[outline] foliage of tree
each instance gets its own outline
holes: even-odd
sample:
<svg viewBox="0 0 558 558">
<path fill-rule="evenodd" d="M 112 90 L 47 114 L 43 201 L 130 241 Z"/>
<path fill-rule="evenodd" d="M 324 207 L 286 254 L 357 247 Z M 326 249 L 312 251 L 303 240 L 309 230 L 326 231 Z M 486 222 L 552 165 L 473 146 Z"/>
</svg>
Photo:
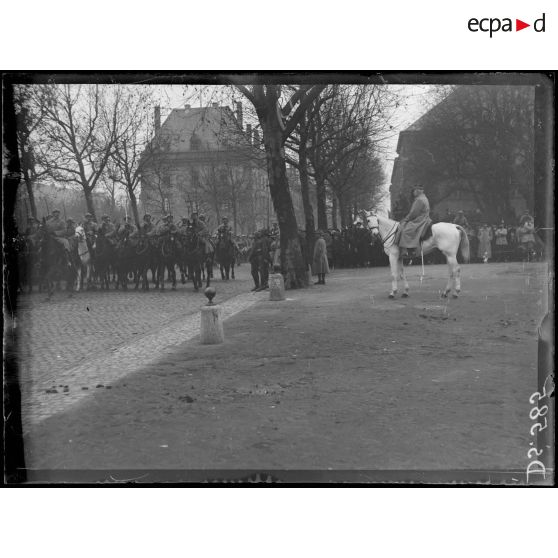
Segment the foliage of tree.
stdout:
<svg viewBox="0 0 558 558">
<path fill-rule="evenodd" d="M 426 187 L 431 203 L 435 204 L 460 191 L 472 197 L 478 207 L 487 218 L 495 219 L 503 217 L 507 219 L 514 215 L 511 204 L 513 197 L 519 192 L 527 201 L 528 206 L 532 206 L 534 165 L 534 92 L 532 87 L 522 86 L 483 86 L 461 86 L 429 113 L 419 132 L 406 132 L 416 135 L 416 141 L 409 139 L 410 148 L 406 154 L 405 171 L 417 182 L 422 182 Z"/>
</svg>

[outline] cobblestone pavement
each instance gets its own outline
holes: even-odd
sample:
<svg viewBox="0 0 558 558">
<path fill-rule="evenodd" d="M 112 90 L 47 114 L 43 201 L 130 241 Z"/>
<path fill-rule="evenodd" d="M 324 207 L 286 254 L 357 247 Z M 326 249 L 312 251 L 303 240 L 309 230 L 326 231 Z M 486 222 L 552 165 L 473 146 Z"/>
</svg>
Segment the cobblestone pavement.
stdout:
<svg viewBox="0 0 558 558">
<path fill-rule="evenodd" d="M 411 298 L 388 300 L 390 277 L 386 268 L 333 271 L 324 285 L 289 293 L 283 302 L 266 301 L 265 293 L 253 297 L 261 301 L 225 322 L 226 339 L 224 344 L 204 347 L 194 340 L 172 346 L 153 361 L 146 340 L 144 365 L 107 387 L 90 389 L 84 401 L 31 426 L 25 439 L 26 467 L 39 472 L 30 480 L 40 480 L 41 470 L 55 470 L 63 482 L 72 478 L 72 470 L 87 473 L 92 481 L 110 482 L 109 472 L 119 479 L 158 480 L 159 471 L 249 470 L 269 473 L 286 482 L 279 470 L 337 471 L 400 471 L 407 481 L 421 481 L 420 471 L 486 472 L 488 481 L 493 473 L 508 472 L 507 482 L 524 482 L 528 451 L 532 442 L 529 398 L 537 388 L 537 327 L 544 312 L 544 266 L 513 264 L 464 265 L 462 297 L 440 300 L 439 290 L 445 285 L 447 266 L 428 266 L 420 283 L 420 265 L 410 268 Z M 51 394 L 52 406 L 82 389 L 69 379 L 70 394 Z M 213 471 L 201 479 L 229 478 Z"/>
<path fill-rule="evenodd" d="M 169 290 L 163 293 L 153 290 L 147 293 L 132 291 L 99 291 L 76 293 L 71 299 L 63 292 L 56 293 L 50 302 L 44 301 L 44 295 L 38 293 L 22 296 L 19 302 L 18 323 L 18 352 L 24 425 L 28 426 L 64 410 L 87 395 L 99 385 L 109 389 L 111 382 L 158 358 L 169 347 L 183 342 L 199 333 L 199 309 L 207 301 L 202 292 L 195 293 L 191 284 L 177 286 L 176 292 Z M 225 318 L 247 307 L 257 300 L 268 295 L 250 293 L 251 283 L 246 265 L 237 270 L 237 280 L 227 282 L 216 280 L 213 284 L 217 291 L 216 303 L 223 303 Z"/>
</svg>

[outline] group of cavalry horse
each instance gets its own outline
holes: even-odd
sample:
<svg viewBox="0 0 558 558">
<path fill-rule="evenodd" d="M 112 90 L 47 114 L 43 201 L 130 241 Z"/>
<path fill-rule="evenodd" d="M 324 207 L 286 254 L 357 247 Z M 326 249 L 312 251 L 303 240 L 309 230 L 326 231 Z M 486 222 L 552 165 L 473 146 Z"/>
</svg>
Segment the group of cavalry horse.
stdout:
<svg viewBox="0 0 558 558">
<path fill-rule="evenodd" d="M 214 240 L 204 239 L 192 228 L 152 235 L 140 234 L 123 234 L 117 239 L 109 238 L 100 230 L 88 236 L 80 223 L 75 229 L 75 233 L 68 238 L 70 251 L 67 252 L 62 243 L 48 231 L 47 227 L 43 225 L 32 235 L 17 237 L 17 246 L 20 290 L 30 292 L 36 284 L 40 291 L 45 291 L 49 300 L 58 284 L 64 280 L 68 292 L 93 289 L 109 290 L 112 283 L 115 289 L 127 289 L 131 281 L 135 289 L 149 290 L 150 284 L 147 273 L 151 273 L 151 282 L 156 289 L 165 290 L 165 276 L 175 291 L 177 283 L 177 268 L 183 285 L 190 279 L 196 292 L 203 286 L 203 280 L 209 287 L 215 262 L 219 265 L 222 280 L 234 279 L 234 268 L 237 257 L 237 249 L 229 234 L 220 235 Z"/>
</svg>

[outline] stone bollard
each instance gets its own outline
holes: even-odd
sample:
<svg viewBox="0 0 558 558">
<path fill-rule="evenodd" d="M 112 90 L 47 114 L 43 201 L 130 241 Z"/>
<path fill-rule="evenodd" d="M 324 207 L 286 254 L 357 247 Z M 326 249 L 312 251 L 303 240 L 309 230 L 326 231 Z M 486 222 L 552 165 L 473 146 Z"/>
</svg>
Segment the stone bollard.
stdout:
<svg viewBox="0 0 558 558">
<path fill-rule="evenodd" d="M 203 306 L 201 310 L 200 337 L 201 344 L 219 344 L 224 342 L 224 333 L 222 319 L 222 309 L 219 305 L 215 305 L 212 301 L 216 293 L 215 289 L 213 287 L 209 287 L 203 292 L 208 299 L 207 305 Z"/>
<path fill-rule="evenodd" d="M 285 290 L 284 281 L 283 277 L 281 273 L 274 273 L 269 275 L 269 285 L 270 295 L 269 300 L 274 301 L 280 301 L 285 300 Z"/>
</svg>

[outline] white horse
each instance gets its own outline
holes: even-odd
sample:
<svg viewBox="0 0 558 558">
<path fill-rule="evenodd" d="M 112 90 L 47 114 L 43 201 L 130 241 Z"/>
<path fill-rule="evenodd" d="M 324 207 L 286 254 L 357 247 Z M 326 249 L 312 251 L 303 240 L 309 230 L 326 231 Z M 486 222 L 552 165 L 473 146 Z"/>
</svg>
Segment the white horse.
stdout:
<svg viewBox="0 0 558 558">
<path fill-rule="evenodd" d="M 441 222 L 432 225 L 432 236 L 421 243 L 422 256 L 437 248 L 445 255 L 449 269 L 449 278 L 442 297 L 446 298 L 453 288 L 453 298 L 457 298 L 461 288 L 460 267 L 457 261 L 457 253 L 459 249 L 465 262 L 469 262 L 469 242 L 466 232 L 461 226 L 450 223 Z M 389 258 L 392 278 L 392 289 L 388 298 L 394 298 L 397 292 L 397 277 L 404 281 L 404 292 L 401 297 L 408 297 L 409 286 L 406 278 L 399 247 L 395 242 L 396 234 L 399 228 L 399 223 L 386 217 L 370 212 L 364 211 L 367 227 L 382 243 L 386 254 Z"/>
<path fill-rule="evenodd" d="M 93 270 L 92 255 L 87 244 L 86 235 L 83 227 L 80 223 L 75 230 L 75 236 L 77 240 L 77 252 L 79 261 L 79 265 L 77 266 L 76 289 L 78 293 L 83 285 L 83 274 L 85 273 L 86 284 L 88 289 L 90 288 L 93 275 Z"/>
</svg>

